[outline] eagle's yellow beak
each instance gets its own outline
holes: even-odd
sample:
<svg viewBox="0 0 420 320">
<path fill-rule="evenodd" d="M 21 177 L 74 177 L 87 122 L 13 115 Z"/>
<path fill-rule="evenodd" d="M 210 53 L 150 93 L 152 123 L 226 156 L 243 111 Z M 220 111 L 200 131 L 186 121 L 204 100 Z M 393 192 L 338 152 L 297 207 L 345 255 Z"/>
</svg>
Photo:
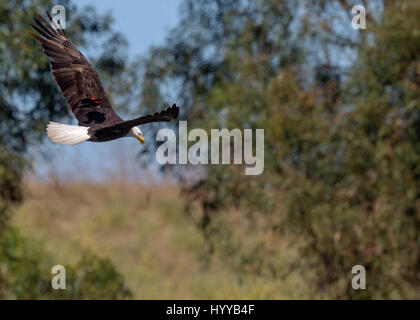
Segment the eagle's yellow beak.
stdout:
<svg viewBox="0 0 420 320">
<path fill-rule="evenodd" d="M 141 143 L 142 144 L 146 143 L 145 142 L 144 136 L 140 134 L 137 136 L 138 139 Z"/>
</svg>

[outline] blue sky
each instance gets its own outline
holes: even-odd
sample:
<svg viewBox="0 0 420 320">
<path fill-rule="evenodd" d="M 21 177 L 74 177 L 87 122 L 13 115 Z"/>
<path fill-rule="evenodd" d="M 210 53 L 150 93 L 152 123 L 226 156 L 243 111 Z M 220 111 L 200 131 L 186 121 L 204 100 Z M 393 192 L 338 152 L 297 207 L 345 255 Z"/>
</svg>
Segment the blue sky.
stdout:
<svg viewBox="0 0 420 320">
<path fill-rule="evenodd" d="M 127 138 L 105 143 L 85 143 L 75 146 L 66 146 L 54 144 L 47 139 L 41 147 L 37 146 L 33 151 L 35 159 L 34 174 L 39 178 L 54 178 L 62 182 L 74 180 L 83 180 L 100 181 L 104 179 L 122 179 L 145 182 L 153 178 L 154 174 L 142 166 L 136 157 L 141 147 L 140 143 L 134 139 Z M 99 13 L 111 12 L 114 19 L 114 29 L 124 34 L 129 43 L 128 55 L 131 60 L 137 56 L 145 54 L 152 45 L 162 44 L 170 29 L 175 26 L 179 20 L 179 7 L 182 0 L 136 0 L 126 0 L 117 2 L 112 0 L 78 0 L 77 4 L 81 7 L 88 5 L 94 6 Z M 151 138 L 145 143 L 156 143 Z"/>
<path fill-rule="evenodd" d="M 78 6 L 92 5 L 101 13 L 111 12 L 115 20 L 114 29 L 123 33 L 129 41 L 129 54 L 132 56 L 146 53 L 148 49 L 152 45 L 160 44 L 165 38 L 169 29 L 177 24 L 179 16 L 178 11 L 181 0 L 126 0 L 122 1 L 108 0 L 77 0 Z"/>
</svg>

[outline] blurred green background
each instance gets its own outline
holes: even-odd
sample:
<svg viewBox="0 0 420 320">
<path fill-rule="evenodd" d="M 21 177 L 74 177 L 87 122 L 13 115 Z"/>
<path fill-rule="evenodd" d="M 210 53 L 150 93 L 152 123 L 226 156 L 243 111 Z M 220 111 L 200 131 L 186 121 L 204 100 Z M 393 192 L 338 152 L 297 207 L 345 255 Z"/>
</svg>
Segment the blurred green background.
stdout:
<svg viewBox="0 0 420 320">
<path fill-rule="evenodd" d="M 261 176 L 245 176 L 243 165 L 157 167 L 154 155 L 156 144 L 153 133 L 163 125 L 149 125 L 143 129 L 149 142 L 143 148 L 133 142 L 125 147 L 138 155 L 133 157 L 117 148 L 112 163 L 121 165 L 118 173 L 96 180 L 91 177 L 108 158 L 96 156 L 97 147 L 87 143 L 82 149 L 68 149 L 79 157 L 83 150 L 92 167 L 60 158 L 54 163 L 54 157 L 64 146 L 37 155 L 46 166 L 74 166 L 86 180 L 50 174 L 40 180 L 33 152 L 51 144 L 45 140 L 45 126 L 48 121 L 72 121 L 40 46 L 29 36 L 31 18 L 57 4 L 49 0 L 0 2 L 0 299 L 212 299 L 419 299 L 420 275 L 420 1 L 283 0 L 232 1 L 182 0 L 178 12 L 179 17 L 161 42 L 152 44 L 144 55 L 126 57 L 131 43 L 116 27 L 111 13 L 102 13 L 100 3 L 87 9 L 74 1 L 61 1 L 67 12 L 67 33 L 80 50 L 88 54 L 117 110 L 125 116 L 159 110 L 175 101 L 181 106 L 180 120 L 187 120 L 189 128 L 265 128 L 265 170 Z M 362 3 L 367 9 L 367 30 L 352 30 L 351 7 Z M 51 267 L 57 263 L 66 266 L 67 290 L 51 289 Z M 353 265 L 366 267 L 366 290 L 353 290 L 351 284 Z M 140 29 L 134 19 L 130 24 L 140 38 L 147 28 Z"/>
</svg>

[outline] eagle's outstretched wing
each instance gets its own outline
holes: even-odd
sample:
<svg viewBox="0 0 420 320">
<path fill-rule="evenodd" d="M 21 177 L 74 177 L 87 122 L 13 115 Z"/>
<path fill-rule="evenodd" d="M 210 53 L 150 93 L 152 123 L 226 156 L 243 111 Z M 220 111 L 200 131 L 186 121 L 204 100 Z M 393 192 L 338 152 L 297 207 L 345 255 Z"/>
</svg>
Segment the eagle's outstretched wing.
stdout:
<svg viewBox="0 0 420 320">
<path fill-rule="evenodd" d="M 148 115 L 144 116 L 134 119 L 126 121 L 124 121 L 121 125 L 123 126 L 132 127 L 148 123 L 157 122 L 167 122 L 173 120 L 177 118 L 179 113 L 179 107 L 175 104 L 173 104 L 172 107 L 167 108 L 167 109 L 160 112 L 157 112 L 152 115 Z"/>
<path fill-rule="evenodd" d="M 172 107 L 167 108 L 167 109 L 160 112 L 154 113 L 156 114 L 143 116 L 135 119 L 124 121 L 114 125 L 102 128 L 98 130 L 103 132 L 108 131 L 112 131 L 125 132 L 136 126 L 148 123 L 157 122 L 167 122 L 173 120 L 177 118 L 179 113 L 179 107 L 174 104 L 173 103 Z"/>
<path fill-rule="evenodd" d="M 97 74 L 94 68 L 89 62 L 76 48 L 71 42 L 63 29 L 59 29 L 53 21 L 48 12 L 47 15 L 52 24 L 48 23 L 40 14 L 39 19 L 34 18 L 36 25 L 31 25 L 40 35 L 31 34 L 41 43 L 45 53 L 51 60 L 52 71 L 57 83 L 61 89 L 63 97 L 67 98 L 69 107 L 79 122 L 79 126 L 87 126 L 91 127 L 100 126 L 106 123 L 112 124 L 123 121 L 113 110 Z"/>
</svg>

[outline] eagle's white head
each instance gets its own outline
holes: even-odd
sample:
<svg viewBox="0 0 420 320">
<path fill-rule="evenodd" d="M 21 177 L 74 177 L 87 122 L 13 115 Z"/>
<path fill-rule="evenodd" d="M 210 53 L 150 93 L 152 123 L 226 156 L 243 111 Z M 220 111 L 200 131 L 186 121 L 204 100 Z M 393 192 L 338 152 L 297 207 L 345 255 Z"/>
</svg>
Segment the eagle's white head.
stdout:
<svg viewBox="0 0 420 320">
<path fill-rule="evenodd" d="M 143 144 L 145 143 L 145 140 L 141 130 L 137 127 L 132 127 L 127 136 L 136 138 L 137 139 Z"/>
</svg>

